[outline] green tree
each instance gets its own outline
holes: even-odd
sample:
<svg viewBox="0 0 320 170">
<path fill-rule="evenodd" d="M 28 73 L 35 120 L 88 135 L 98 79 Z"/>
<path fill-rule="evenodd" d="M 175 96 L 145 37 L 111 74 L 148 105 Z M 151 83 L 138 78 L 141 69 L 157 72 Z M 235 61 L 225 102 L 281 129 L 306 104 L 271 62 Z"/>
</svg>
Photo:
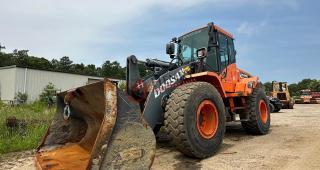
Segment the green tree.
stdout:
<svg viewBox="0 0 320 170">
<path fill-rule="evenodd" d="M 102 76 L 109 78 L 125 79 L 125 69 L 123 69 L 117 61 L 112 62 L 111 63 L 108 59 L 102 66 L 101 70 Z"/>
<path fill-rule="evenodd" d="M 32 68 L 41 69 L 48 70 L 52 70 L 52 66 L 51 62 L 44 58 L 40 58 L 32 56 L 30 57 L 28 57 L 27 62 L 27 66 Z"/>
<path fill-rule="evenodd" d="M 71 65 L 73 62 L 68 56 L 65 56 L 61 58 L 60 59 L 58 63 L 57 71 L 68 72 L 72 72 L 70 71 Z"/>
<path fill-rule="evenodd" d="M 126 89 L 126 82 L 124 81 L 120 81 L 118 85 L 119 89 L 121 89 L 123 91 L 127 90 Z"/>
<path fill-rule="evenodd" d="M 153 73 L 154 73 L 154 71 L 149 69 L 143 64 L 138 64 L 140 75 L 142 77 L 144 77 Z"/>
<path fill-rule="evenodd" d="M 13 55 L 11 54 L 0 53 L 0 67 L 12 65 L 16 65 L 15 64 L 13 60 Z"/>
<path fill-rule="evenodd" d="M 84 74 L 85 65 L 82 63 L 80 64 L 72 64 L 69 71 L 72 73 L 80 74 Z"/>
<path fill-rule="evenodd" d="M 90 75 L 95 76 L 93 75 L 97 75 L 97 71 L 95 65 L 91 64 L 90 64 L 85 67 L 84 68 L 84 74 Z"/>
<path fill-rule="evenodd" d="M 288 87 L 289 91 L 291 96 L 299 96 L 300 95 L 300 91 L 298 85 L 299 84 L 294 83 L 293 84 L 289 84 Z"/>
<path fill-rule="evenodd" d="M 98 76 L 102 77 L 102 68 L 101 67 L 97 67 L 96 70 L 96 76 Z"/>
<path fill-rule="evenodd" d="M 319 91 L 320 89 L 320 82 L 318 80 L 314 79 L 313 79 L 308 86 L 311 91 Z"/>
<path fill-rule="evenodd" d="M 29 57 L 27 52 L 29 51 L 27 50 L 19 50 L 15 49 L 13 52 L 13 58 L 12 58 L 15 64 L 16 65 L 24 67 L 28 67 L 28 63 Z"/>
<path fill-rule="evenodd" d="M 317 84 L 315 85 L 313 90 L 319 92 L 320 92 L 320 80 L 317 80 Z"/>
<path fill-rule="evenodd" d="M 49 98 L 53 99 L 56 95 L 57 90 L 54 84 L 50 82 L 49 83 L 49 84 L 45 86 L 45 87 L 39 97 L 41 98 L 39 99 L 43 102 L 47 102 Z"/>
<path fill-rule="evenodd" d="M 299 90 L 308 89 L 310 88 L 310 85 L 312 81 L 312 79 L 304 79 L 298 83 L 298 88 Z"/>
<path fill-rule="evenodd" d="M 52 68 L 54 71 L 58 69 L 59 61 L 56 59 L 52 59 L 51 62 Z"/>
<path fill-rule="evenodd" d="M 266 94 L 268 94 L 269 96 L 270 92 L 272 92 L 272 83 L 271 82 L 268 82 L 264 83 L 264 85 Z"/>
<path fill-rule="evenodd" d="M 18 94 L 17 92 L 14 98 L 19 104 L 23 104 L 26 103 L 27 99 L 28 99 L 28 95 L 25 93 L 18 92 Z"/>
</svg>

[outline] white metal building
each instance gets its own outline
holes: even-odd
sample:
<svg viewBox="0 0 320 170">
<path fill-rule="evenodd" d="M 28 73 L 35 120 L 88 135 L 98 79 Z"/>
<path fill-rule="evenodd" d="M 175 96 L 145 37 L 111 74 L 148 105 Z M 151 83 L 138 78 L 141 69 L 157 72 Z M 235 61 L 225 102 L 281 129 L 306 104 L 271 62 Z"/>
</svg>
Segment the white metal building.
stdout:
<svg viewBox="0 0 320 170">
<path fill-rule="evenodd" d="M 20 67 L 14 65 L 12 66 L 0 67 L 0 99 L 5 102 L 13 101 L 15 96 L 19 92 L 28 94 L 28 102 L 34 101 L 39 98 L 39 96 L 42 92 L 46 85 L 50 82 L 54 84 L 59 91 L 63 91 L 98 81 L 103 80 L 103 77 L 88 76 L 84 75 L 75 74 L 58 72 L 42 70 L 33 69 Z M 111 80 L 116 82 L 121 81 L 116 79 Z"/>
</svg>

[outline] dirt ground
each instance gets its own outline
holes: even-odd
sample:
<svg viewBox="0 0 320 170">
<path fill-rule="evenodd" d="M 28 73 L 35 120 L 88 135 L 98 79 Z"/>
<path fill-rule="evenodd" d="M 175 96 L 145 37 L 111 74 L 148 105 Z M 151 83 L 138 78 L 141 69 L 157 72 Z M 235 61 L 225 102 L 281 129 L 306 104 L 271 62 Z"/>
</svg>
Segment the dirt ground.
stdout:
<svg viewBox="0 0 320 170">
<path fill-rule="evenodd" d="M 251 136 L 246 134 L 239 123 L 228 124 L 227 130 L 222 147 L 216 155 L 210 158 L 204 160 L 200 160 L 188 158 L 175 150 L 174 146 L 164 142 L 159 142 L 155 159 L 152 168 L 153 170 L 187 169 L 277 169 L 286 169 L 290 170 L 297 169 L 320 169 L 320 105 L 304 105 L 295 105 L 295 109 L 291 110 L 282 110 L 278 113 L 272 113 L 270 134 L 263 136 Z M 34 169 L 32 152 L 27 152 L 13 153 L 0 156 L 0 169 Z"/>
</svg>

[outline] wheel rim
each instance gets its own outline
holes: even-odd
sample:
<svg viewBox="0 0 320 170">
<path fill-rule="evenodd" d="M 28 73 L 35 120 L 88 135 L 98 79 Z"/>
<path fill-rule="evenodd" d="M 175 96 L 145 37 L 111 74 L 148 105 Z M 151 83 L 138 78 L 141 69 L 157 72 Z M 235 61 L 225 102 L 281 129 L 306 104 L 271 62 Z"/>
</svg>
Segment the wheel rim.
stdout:
<svg viewBox="0 0 320 170">
<path fill-rule="evenodd" d="M 197 120 L 196 122 L 198 131 L 202 137 L 208 139 L 212 138 L 215 134 L 217 130 L 218 126 L 218 113 L 216 108 L 214 104 L 209 100 L 203 100 L 205 101 L 201 102 L 197 110 Z"/>
<path fill-rule="evenodd" d="M 266 123 L 268 118 L 268 111 L 266 103 L 264 100 L 261 100 L 259 104 L 259 109 L 261 121 L 264 123 Z"/>
</svg>

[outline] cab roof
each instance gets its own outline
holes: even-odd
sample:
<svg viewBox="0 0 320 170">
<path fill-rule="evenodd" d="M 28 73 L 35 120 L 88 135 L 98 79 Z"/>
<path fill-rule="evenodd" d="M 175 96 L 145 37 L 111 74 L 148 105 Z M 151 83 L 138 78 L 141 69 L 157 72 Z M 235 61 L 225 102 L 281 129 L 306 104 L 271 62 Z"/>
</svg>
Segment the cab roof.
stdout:
<svg viewBox="0 0 320 170">
<path fill-rule="evenodd" d="M 234 39 L 234 36 L 230 33 L 226 31 L 220 27 L 216 25 L 213 25 L 214 29 L 221 33 L 222 33 L 228 37 L 232 39 Z M 193 32 L 206 28 L 208 26 L 203 26 L 205 27 L 201 27 L 186 33 L 181 36 L 181 37 Z"/>
</svg>

